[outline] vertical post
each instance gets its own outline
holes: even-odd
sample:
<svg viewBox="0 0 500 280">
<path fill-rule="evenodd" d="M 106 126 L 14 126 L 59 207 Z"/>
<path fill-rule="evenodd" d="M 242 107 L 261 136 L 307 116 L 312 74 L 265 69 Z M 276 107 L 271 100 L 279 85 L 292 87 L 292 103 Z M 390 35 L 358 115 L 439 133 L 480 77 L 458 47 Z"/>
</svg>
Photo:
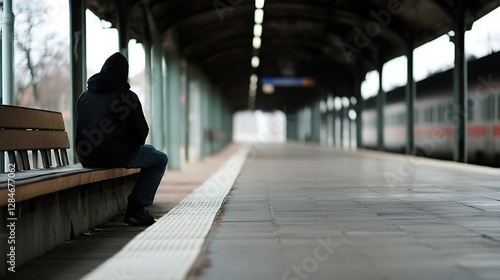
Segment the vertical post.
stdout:
<svg viewBox="0 0 500 280">
<path fill-rule="evenodd" d="M 413 34 L 411 34 L 408 42 L 407 59 L 407 73 L 406 96 L 406 110 L 407 120 L 406 118 L 407 126 L 407 137 L 406 154 L 415 154 L 414 133 L 414 106 L 416 95 L 416 86 L 414 78 L 413 70 L 414 66 L 413 61 L 413 51 L 414 44 L 413 39 Z"/>
<path fill-rule="evenodd" d="M 456 3 L 455 34 L 454 38 L 455 50 L 454 86 L 454 97 L 456 109 L 454 113 L 455 127 L 454 140 L 454 160 L 458 162 L 467 162 L 467 114 L 468 110 L 467 97 L 467 64 L 465 54 L 465 33 L 466 29 L 465 14 L 465 1 L 460 0 L 455 2 Z"/>
<path fill-rule="evenodd" d="M 75 116 L 77 100 L 86 87 L 86 80 L 87 76 L 86 69 L 86 19 L 85 15 L 86 5 L 86 0 L 70 0 L 70 42 L 71 80 L 71 94 L 72 102 L 71 109 L 72 123 L 70 137 L 70 143 L 73 143 L 76 133 L 76 120 Z M 73 162 L 77 163 L 77 159 L 73 148 L 70 152 L 70 157 L 73 157 Z"/>
<path fill-rule="evenodd" d="M 320 142 L 320 137 L 321 117 L 321 113 L 319 109 L 319 104 L 320 104 L 319 100 L 317 100 L 313 103 L 311 113 L 311 140 L 314 142 Z"/>
<path fill-rule="evenodd" d="M 341 97 L 341 103 L 342 101 L 340 112 L 340 147 L 343 148 L 344 148 L 344 125 L 345 119 L 344 121 L 345 115 L 345 107 L 343 103 L 343 98 L 345 97 Z"/>
<path fill-rule="evenodd" d="M 151 82 L 152 80 L 152 96 L 151 100 L 152 104 L 152 123 L 151 136 L 152 144 L 159 150 L 164 151 L 164 130 L 163 125 L 164 121 L 163 114 L 163 95 L 164 91 L 163 84 L 163 55 L 161 38 L 156 27 L 154 19 L 147 5 L 145 7 L 145 14 L 147 21 L 148 31 L 151 37 L 152 45 L 151 49 L 152 55 L 151 69 L 152 73 Z"/>
<path fill-rule="evenodd" d="M 169 155 L 169 167 L 172 169 L 180 169 L 181 161 L 181 144 L 182 140 L 181 127 L 182 122 L 180 121 L 182 118 L 181 113 L 180 90 L 180 63 L 179 54 L 173 49 L 166 51 L 167 74 L 166 81 L 167 91 L 166 95 L 167 103 L 167 117 L 166 121 L 168 124 L 168 130 L 167 135 L 168 139 L 167 148 Z"/>
<path fill-rule="evenodd" d="M 16 103 L 14 96 L 14 18 L 12 0 L 4 0 L 3 6 L 2 21 L 2 104 L 9 104 L 11 105 Z"/>
<path fill-rule="evenodd" d="M 115 0 L 115 4 L 117 8 L 117 27 L 118 35 L 119 51 L 128 59 L 128 53 L 129 31 L 128 16 L 129 10 L 128 1 Z"/>
<path fill-rule="evenodd" d="M 334 101 L 334 104 L 332 111 L 332 138 L 332 143 L 333 147 L 336 147 L 337 142 L 336 139 L 337 135 L 336 130 L 336 123 L 337 109 Z M 333 100 L 336 100 L 335 99 L 335 98 L 336 97 L 332 96 Z"/>
<path fill-rule="evenodd" d="M 2 55 L 3 43 L 2 37 L 3 35 L 1 25 L 0 28 L 0 104 L 4 104 L 3 101 L 3 72 L 3 65 L 2 61 L 3 61 Z M 3 3 L 1 3 L 0 6 L 0 23 L 3 16 Z M 3 157 L 0 157 L 0 161 L 3 160 Z M 0 171 L 2 170 L 4 169 L 0 169 Z"/>
<path fill-rule="evenodd" d="M 385 149 L 384 146 L 384 110 L 386 99 L 386 94 L 383 89 L 382 83 L 383 71 L 383 64 L 381 64 L 379 70 L 378 69 L 379 75 L 379 91 L 377 97 L 377 141 L 378 149 L 383 151 Z"/>
<path fill-rule="evenodd" d="M 143 47 L 145 55 L 145 69 L 144 67 L 145 75 L 144 88 L 145 98 L 145 102 L 144 106 L 145 116 L 149 124 L 152 124 L 153 119 L 152 118 L 152 87 L 152 57 L 151 53 L 152 51 L 151 42 L 147 39 L 143 41 Z M 148 135 L 148 143 L 151 143 L 151 135 Z"/>
<path fill-rule="evenodd" d="M 3 47 L 2 34 L 2 30 L 0 26 L 0 90 L 1 88 L 3 93 L 2 79 L 3 75 L 2 74 L 3 70 L 2 69 L 2 51 Z M 5 153 L 4 152 L 0 152 L 0 173 L 5 172 L 5 164 L 7 156 L 3 154 Z M 3 9 L 3 2 L 0 6 L 0 19 L 2 19 Z M 0 94 L 0 104 L 4 104 L 3 100 L 3 94 Z"/>
<path fill-rule="evenodd" d="M 184 129 L 185 135 L 184 139 L 185 143 L 184 142 L 185 148 L 185 157 L 186 161 L 189 161 L 190 151 L 190 127 L 191 129 L 190 122 L 190 112 L 191 108 L 190 103 L 190 69 L 189 64 L 185 61 L 184 60 L 184 65 L 185 81 L 184 79 L 185 87 L 184 93 L 185 95 L 185 107 L 184 124 L 185 128 Z"/>
<path fill-rule="evenodd" d="M 356 122 L 355 120 L 356 128 L 356 145 L 359 149 L 363 146 L 362 141 L 362 119 L 363 107 L 364 103 L 361 92 L 361 85 L 362 81 L 359 70 L 355 68 L 354 75 L 354 96 L 356 99 L 355 111 L 356 113 Z"/>
</svg>

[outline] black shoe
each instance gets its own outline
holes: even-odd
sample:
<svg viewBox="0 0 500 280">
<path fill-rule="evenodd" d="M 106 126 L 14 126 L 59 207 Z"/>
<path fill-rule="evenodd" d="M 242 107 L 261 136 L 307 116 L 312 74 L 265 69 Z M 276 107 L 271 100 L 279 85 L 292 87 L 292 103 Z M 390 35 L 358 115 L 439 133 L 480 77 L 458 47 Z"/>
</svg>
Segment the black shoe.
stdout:
<svg viewBox="0 0 500 280">
<path fill-rule="evenodd" d="M 148 226 L 154 224 L 156 221 L 149 211 L 148 208 L 144 207 L 137 208 L 129 206 L 125 214 L 124 222 L 138 226 Z"/>
</svg>

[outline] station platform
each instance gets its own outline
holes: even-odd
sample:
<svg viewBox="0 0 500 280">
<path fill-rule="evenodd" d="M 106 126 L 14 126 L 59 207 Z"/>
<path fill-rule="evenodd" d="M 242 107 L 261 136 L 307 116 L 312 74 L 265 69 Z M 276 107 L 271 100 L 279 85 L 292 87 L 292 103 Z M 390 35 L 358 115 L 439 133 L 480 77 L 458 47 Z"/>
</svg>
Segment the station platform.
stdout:
<svg viewBox="0 0 500 280">
<path fill-rule="evenodd" d="M 84 237 L 66 245 L 22 268 L 14 279 L 184 279 L 192 280 L 281 279 L 387 280 L 392 279 L 445 280 L 500 279 L 500 169 L 361 150 L 353 152 L 294 142 L 283 144 L 255 144 L 242 147 L 234 145 L 177 178 L 179 195 L 165 195 L 163 186 L 175 181 L 172 172 L 166 175 L 153 208 L 155 215 L 163 215 L 156 224 L 141 232 L 140 228 L 124 227 L 113 221 Z M 101 235 L 93 240 L 92 235 Z"/>
</svg>

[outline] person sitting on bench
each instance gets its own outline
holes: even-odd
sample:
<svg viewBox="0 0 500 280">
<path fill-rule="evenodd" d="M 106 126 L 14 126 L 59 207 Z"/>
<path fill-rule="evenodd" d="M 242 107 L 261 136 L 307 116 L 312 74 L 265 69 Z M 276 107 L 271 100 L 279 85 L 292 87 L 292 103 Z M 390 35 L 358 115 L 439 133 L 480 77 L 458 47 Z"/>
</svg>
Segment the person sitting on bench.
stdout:
<svg viewBox="0 0 500 280">
<path fill-rule="evenodd" d="M 121 53 L 117 52 L 109 57 L 105 62 L 100 72 L 94 75 L 88 79 L 88 89 L 81 94 L 77 103 L 76 116 L 76 150 L 79 160 L 84 167 L 112 167 L 141 168 L 138 178 L 132 191 L 128 198 L 128 203 L 125 215 L 124 222 L 140 226 L 152 225 L 156 221 L 147 208 L 152 204 L 158 187 L 165 172 L 168 161 L 166 154 L 145 143 L 149 130 L 138 96 L 130 90 L 128 80 L 129 65 L 127 60 Z"/>
</svg>

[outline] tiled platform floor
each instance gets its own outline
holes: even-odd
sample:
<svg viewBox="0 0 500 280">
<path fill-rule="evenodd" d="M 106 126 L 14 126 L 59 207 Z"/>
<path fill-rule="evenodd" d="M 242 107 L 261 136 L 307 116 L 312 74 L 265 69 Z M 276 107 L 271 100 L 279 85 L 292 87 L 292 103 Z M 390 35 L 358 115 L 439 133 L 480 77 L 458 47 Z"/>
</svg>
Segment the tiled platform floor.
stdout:
<svg viewBox="0 0 500 280">
<path fill-rule="evenodd" d="M 312 145 L 290 143 L 283 145 L 274 144 L 255 146 L 241 172 L 211 232 L 205 251 L 191 272 L 189 280 L 227 280 L 314 279 L 357 280 L 399 279 L 404 280 L 441 280 L 500 279 L 500 169 L 468 167 L 464 165 L 363 151 L 359 153 L 336 151 Z"/>
</svg>

